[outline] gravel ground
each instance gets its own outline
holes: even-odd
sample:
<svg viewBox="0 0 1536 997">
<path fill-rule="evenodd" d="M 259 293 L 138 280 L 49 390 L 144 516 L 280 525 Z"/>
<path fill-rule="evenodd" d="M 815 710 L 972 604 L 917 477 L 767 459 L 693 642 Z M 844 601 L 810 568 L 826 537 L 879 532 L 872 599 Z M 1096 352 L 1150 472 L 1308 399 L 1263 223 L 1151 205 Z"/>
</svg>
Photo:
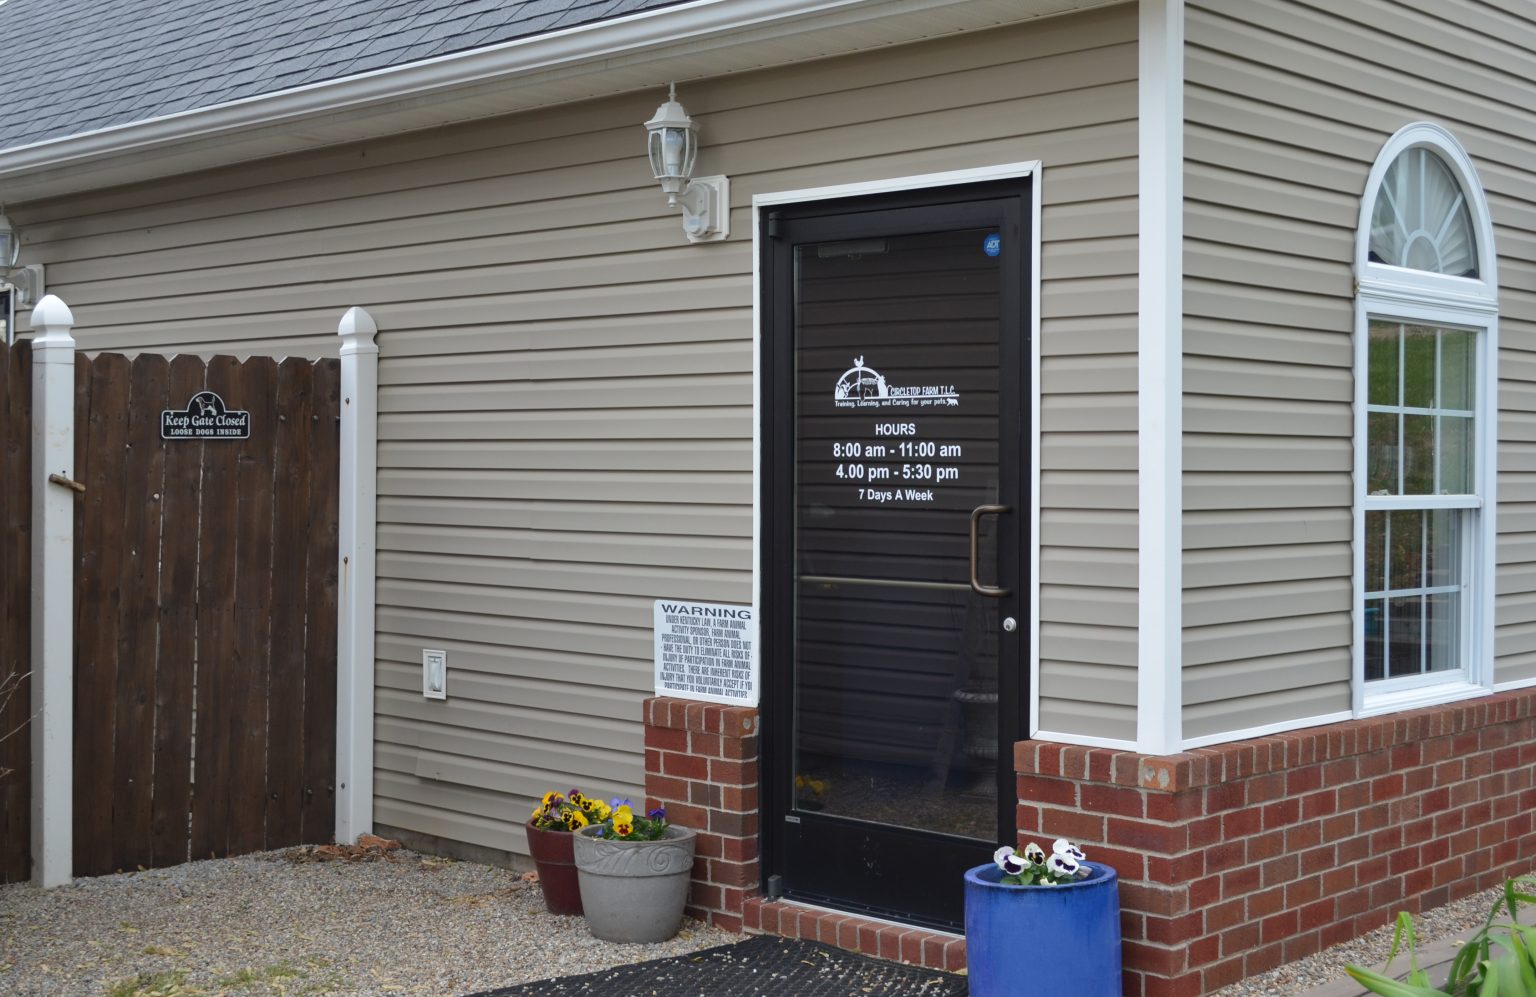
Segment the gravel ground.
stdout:
<svg viewBox="0 0 1536 997">
<path fill-rule="evenodd" d="M 424 856 L 403 850 L 369 861 L 300 861 L 306 850 L 289 849 L 236 858 L 196 862 L 172 868 L 75 880 L 71 885 L 44 892 L 26 883 L 0 887 L 0 993 L 18 995 L 92 995 L 160 997 L 224 994 L 460 994 L 555 976 L 585 973 L 742 940 L 687 918 L 678 937 L 660 944 L 613 944 L 592 939 L 581 917 L 558 917 L 544 911 L 541 891 L 510 870 Z"/>
<path fill-rule="evenodd" d="M 1390 924 L 1358 938 L 1220 990 L 1212 997 L 1294 997 L 1321 985 L 1349 979 L 1343 968 L 1350 964 L 1379 969 L 1390 951 L 1395 926 Z M 1414 916 L 1415 937 L 1419 947 L 1480 927 L 1485 921 L 1494 901 L 1504 890 L 1500 887 Z M 1393 964 L 1394 971 L 1408 969 L 1406 954 L 1401 952 Z M 1435 986 L 1444 983 L 1444 970 L 1429 972 Z M 1520 917 L 1522 923 L 1531 924 L 1530 914 L 1522 906 Z"/>
<path fill-rule="evenodd" d="M 557 917 L 544 912 L 541 891 L 510 870 L 398 851 L 381 860 L 316 862 L 301 848 L 76 881 L 69 886 L 44 892 L 24 883 L 0 887 L 0 993 L 19 995 L 105 995 L 115 997 L 201 997 L 205 995 L 396 994 L 461 994 L 552 977 L 577 975 L 743 940 L 687 918 L 677 937 L 660 944 L 622 945 L 593 940 L 580 917 Z M 1216 997 L 1286 997 L 1342 978 L 1345 964 L 1379 965 L 1390 948 L 1392 928 L 1388 927 L 1217 992 Z M 1482 924 L 1498 891 L 1489 891 L 1414 917 L 1421 944 L 1455 935 Z"/>
</svg>

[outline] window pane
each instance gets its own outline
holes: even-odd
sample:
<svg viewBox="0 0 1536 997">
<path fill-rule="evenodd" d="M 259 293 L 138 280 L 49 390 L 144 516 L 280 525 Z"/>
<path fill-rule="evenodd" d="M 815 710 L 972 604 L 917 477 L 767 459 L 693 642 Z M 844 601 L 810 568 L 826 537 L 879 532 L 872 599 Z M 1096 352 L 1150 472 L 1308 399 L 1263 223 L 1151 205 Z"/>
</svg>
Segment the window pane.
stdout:
<svg viewBox="0 0 1536 997">
<path fill-rule="evenodd" d="M 1398 435 L 1399 416 L 1395 413 L 1372 412 L 1367 415 L 1367 493 L 1373 495 L 1398 494 L 1398 469 L 1400 450 Z"/>
<path fill-rule="evenodd" d="M 1396 323 L 1371 322 L 1368 348 L 1369 364 L 1368 403 L 1374 405 L 1397 405 L 1399 401 L 1398 385 L 1399 357 L 1399 327 Z"/>
<path fill-rule="evenodd" d="M 1459 666 L 1461 592 L 1431 594 L 1426 597 L 1426 669 L 1431 672 L 1454 669 Z"/>
<path fill-rule="evenodd" d="M 1435 494 L 1434 417 L 1425 415 L 1404 415 L 1403 421 L 1402 459 L 1403 463 L 1402 477 L 1403 483 L 1401 494 L 1410 495 L 1420 495 Z"/>
<path fill-rule="evenodd" d="M 1364 606 L 1365 679 L 1376 680 L 1385 677 L 1384 664 L 1385 599 L 1366 599 Z"/>
<path fill-rule="evenodd" d="M 1471 410 L 1475 401 L 1475 360 L 1473 352 L 1476 333 L 1459 330 L 1446 330 L 1441 333 L 1440 392 L 1438 407 L 1445 409 Z"/>
<path fill-rule="evenodd" d="M 1372 261 L 1468 278 L 1478 276 L 1476 238 L 1470 210 L 1455 175 L 1438 155 L 1422 147 L 1406 150 L 1389 166 L 1373 207 L 1368 255 Z"/>
<path fill-rule="evenodd" d="M 1440 421 L 1440 451 L 1439 455 L 1440 471 L 1439 494 L 1473 494 L 1473 443 L 1474 423 L 1471 417 L 1441 416 Z"/>
<path fill-rule="evenodd" d="M 1388 599 L 1388 612 L 1386 662 L 1387 677 L 1419 674 L 1422 670 L 1421 652 L 1423 629 L 1422 611 L 1423 596 Z"/>
<path fill-rule="evenodd" d="M 1387 555 L 1387 526 L 1388 512 L 1370 511 L 1365 514 L 1365 544 L 1364 557 L 1365 573 L 1364 584 L 1367 593 L 1384 591 Z"/>
<path fill-rule="evenodd" d="M 1437 337 L 1436 330 L 1420 326 L 1406 326 L 1403 332 L 1404 343 L 1403 358 L 1403 405 L 1409 407 L 1428 408 L 1433 406 L 1436 375 L 1436 351 Z"/>
<path fill-rule="evenodd" d="M 1460 510 L 1438 510 L 1428 514 L 1428 534 L 1426 548 L 1425 585 L 1431 587 L 1461 585 L 1463 580 L 1461 565 L 1462 537 L 1462 523 L 1467 513 Z"/>
<path fill-rule="evenodd" d="M 1421 510 L 1389 512 L 1388 563 L 1389 588 L 1393 590 L 1417 589 L 1423 586 L 1424 550 L 1423 535 L 1425 515 Z"/>
</svg>

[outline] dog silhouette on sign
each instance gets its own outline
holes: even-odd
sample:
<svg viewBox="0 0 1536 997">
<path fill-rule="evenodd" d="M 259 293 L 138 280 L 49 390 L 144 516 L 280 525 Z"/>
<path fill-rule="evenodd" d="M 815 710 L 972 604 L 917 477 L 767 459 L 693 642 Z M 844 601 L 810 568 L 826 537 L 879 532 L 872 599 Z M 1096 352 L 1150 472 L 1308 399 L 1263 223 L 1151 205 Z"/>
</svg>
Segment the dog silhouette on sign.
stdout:
<svg viewBox="0 0 1536 997">
<path fill-rule="evenodd" d="M 198 405 L 203 416 L 212 416 L 217 414 L 216 397 L 210 394 L 204 394 L 195 395 L 193 401 Z"/>
</svg>

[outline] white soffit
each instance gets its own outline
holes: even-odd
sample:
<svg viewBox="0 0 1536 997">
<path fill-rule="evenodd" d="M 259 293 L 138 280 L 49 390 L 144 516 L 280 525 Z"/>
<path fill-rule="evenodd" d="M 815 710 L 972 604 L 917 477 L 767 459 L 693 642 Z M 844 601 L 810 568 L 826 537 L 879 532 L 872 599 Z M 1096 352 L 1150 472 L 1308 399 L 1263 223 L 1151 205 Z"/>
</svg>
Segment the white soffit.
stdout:
<svg viewBox="0 0 1536 997">
<path fill-rule="evenodd" d="M 10 203 L 66 194 L 651 87 L 849 53 L 1000 26 L 1117 3 L 1123 0 L 698 0 L 688 3 L 336 80 L 0 151 L 0 194 Z"/>
</svg>

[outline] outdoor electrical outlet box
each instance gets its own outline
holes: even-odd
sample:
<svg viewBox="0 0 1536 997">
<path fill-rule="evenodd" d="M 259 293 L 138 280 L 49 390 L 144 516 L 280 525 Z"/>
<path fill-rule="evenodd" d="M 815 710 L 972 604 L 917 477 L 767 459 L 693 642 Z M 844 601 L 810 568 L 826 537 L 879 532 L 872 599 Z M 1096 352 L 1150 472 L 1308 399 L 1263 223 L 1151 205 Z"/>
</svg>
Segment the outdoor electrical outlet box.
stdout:
<svg viewBox="0 0 1536 997">
<path fill-rule="evenodd" d="M 446 652 L 441 650 L 423 649 L 423 697 L 430 699 L 446 700 Z"/>
</svg>

